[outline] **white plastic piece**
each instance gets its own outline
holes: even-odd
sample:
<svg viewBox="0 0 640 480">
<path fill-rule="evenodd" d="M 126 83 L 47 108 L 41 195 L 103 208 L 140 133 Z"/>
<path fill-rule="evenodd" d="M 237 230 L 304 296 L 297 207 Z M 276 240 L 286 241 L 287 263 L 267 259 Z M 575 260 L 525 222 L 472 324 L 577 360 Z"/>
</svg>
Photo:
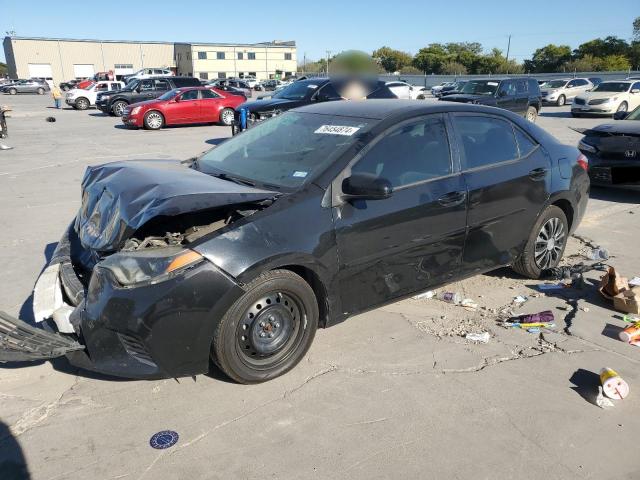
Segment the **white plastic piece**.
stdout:
<svg viewBox="0 0 640 480">
<path fill-rule="evenodd" d="M 67 304 L 62 304 L 64 305 L 53 312 L 53 319 L 57 327 L 59 332 L 64 333 L 75 333 L 74 329 L 69 319 L 71 314 L 75 309 Z"/>
<path fill-rule="evenodd" d="M 41 274 L 36 283 L 33 293 L 33 307 L 34 317 L 36 322 L 41 322 L 46 319 L 51 318 L 54 312 L 64 304 L 59 276 L 60 264 L 55 264 L 47 267 Z"/>
<path fill-rule="evenodd" d="M 465 338 L 468 340 L 485 344 L 489 342 L 490 338 L 490 336 L 489 332 L 484 332 L 480 333 L 470 333 L 466 334 Z"/>
<path fill-rule="evenodd" d="M 414 296 L 412 298 L 417 300 L 424 299 L 429 299 L 433 298 L 436 294 L 436 292 L 432 290 L 430 290 Z"/>
<path fill-rule="evenodd" d="M 606 408 L 613 407 L 614 403 L 603 395 L 603 390 L 602 386 L 598 386 L 598 394 L 596 399 L 596 403 L 599 407 L 604 409 Z"/>
</svg>

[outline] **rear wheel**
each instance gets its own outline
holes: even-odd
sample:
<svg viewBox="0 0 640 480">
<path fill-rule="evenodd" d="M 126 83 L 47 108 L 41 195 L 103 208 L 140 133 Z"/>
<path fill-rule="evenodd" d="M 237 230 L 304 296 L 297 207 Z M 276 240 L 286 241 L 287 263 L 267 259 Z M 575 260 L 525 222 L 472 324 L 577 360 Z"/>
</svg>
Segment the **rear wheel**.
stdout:
<svg viewBox="0 0 640 480">
<path fill-rule="evenodd" d="M 17 94 L 17 90 L 14 88 L 10 88 L 8 92 L 9 92 L 10 95 L 15 95 Z"/>
<path fill-rule="evenodd" d="M 569 232 L 569 225 L 565 214 L 561 208 L 552 205 L 546 208 L 539 217 L 530 233 L 522 253 L 512 267 L 515 271 L 528 278 L 538 279 L 543 270 L 556 267 L 559 263 L 565 250 Z"/>
<path fill-rule="evenodd" d="M 128 105 L 128 103 L 124 101 L 119 100 L 119 101 L 114 102 L 112 106 L 112 111 L 114 115 L 119 117 L 123 115 L 124 111 Z"/>
<path fill-rule="evenodd" d="M 231 378 L 241 383 L 258 383 L 280 376 L 292 368 L 304 357 L 312 342 L 317 328 L 319 315 L 317 301 L 313 291 L 307 282 L 295 273 L 287 270 L 272 270 L 264 273 L 247 285 L 245 294 L 234 303 L 221 320 L 214 337 L 212 356 L 215 363 Z"/>
<path fill-rule="evenodd" d="M 157 130 L 163 127 L 165 121 L 163 116 L 160 112 L 152 110 L 146 113 L 144 117 L 144 128 L 152 130 Z"/>
<path fill-rule="evenodd" d="M 526 112 L 525 116 L 526 120 L 531 121 L 529 122 L 535 123 L 537 116 L 537 111 L 535 107 L 531 106 L 529 106 Z"/>
<path fill-rule="evenodd" d="M 557 106 L 564 106 L 566 102 L 566 98 L 564 95 L 560 95 L 557 100 L 556 103 Z"/>
<path fill-rule="evenodd" d="M 233 109 L 229 108 L 224 108 L 220 113 L 220 122 L 225 125 L 229 126 L 233 124 L 235 118 L 235 114 Z"/>
<path fill-rule="evenodd" d="M 45 93 L 45 90 L 41 87 L 37 89 L 37 94 L 42 95 Z"/>
<path fill-rule="evenodd" d="M 75 107 L 79 110 L 85 110 L 89 108 L 90 104 L 89 100 L 83 97 L 77 99 L 75 103 Z"/>
</svg>

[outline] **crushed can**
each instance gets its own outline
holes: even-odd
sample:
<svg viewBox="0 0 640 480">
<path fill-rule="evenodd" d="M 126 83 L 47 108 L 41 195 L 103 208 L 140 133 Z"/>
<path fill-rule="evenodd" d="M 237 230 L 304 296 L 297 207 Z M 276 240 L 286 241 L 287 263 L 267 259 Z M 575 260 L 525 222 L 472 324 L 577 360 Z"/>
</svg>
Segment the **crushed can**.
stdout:
<svg viewBox="0 0 640 480">
<path fill-rule="evenodd" d="M 623 399 L 629 395 L 629 386 L 620 376 L 617 372 L 612 369 L 604 367 L 600 372 L 600 378 L 604 394 L 611 399 Z"/>
</svg>

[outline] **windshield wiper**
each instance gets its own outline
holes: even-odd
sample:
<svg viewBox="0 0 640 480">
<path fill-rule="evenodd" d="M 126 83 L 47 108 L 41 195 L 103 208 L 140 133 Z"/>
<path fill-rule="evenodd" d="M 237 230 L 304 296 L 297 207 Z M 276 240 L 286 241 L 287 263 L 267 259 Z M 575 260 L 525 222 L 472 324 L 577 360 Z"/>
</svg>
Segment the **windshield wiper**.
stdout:
<svg viewBox="0 0 640 480">
<path fill-rule="evenodd" d="M 242 185 L 248 186 L 255 187 L 255 183 L 251 181 L 242 179 L 232 176 L 229 175 L 225 173 L 214 173 L 216 174 L 211 174 L 213 177 L 228 181 L 229 181 Z"/>
</svg>

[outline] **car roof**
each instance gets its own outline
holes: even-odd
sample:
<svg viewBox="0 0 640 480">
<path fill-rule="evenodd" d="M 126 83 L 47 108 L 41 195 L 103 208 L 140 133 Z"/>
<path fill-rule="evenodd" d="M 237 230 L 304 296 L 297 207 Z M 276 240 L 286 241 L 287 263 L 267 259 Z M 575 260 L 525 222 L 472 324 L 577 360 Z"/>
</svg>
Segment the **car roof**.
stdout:
<svg viewBox="0 0 640 480">
<path fill-rule="evenodd" d="M 409 114 L 409 116 L 433 113 L 464 111 L 474 111 L 495 114 L 505 114 L 505 110 L 471 104 L 448 102 L 429 103 L 413 100 L 389 99 L 367 99 L 369 100 L 343 101 L 334 101 L 317 103 L 293 109 L 294 111 L 317 114 L 375 119 L 380 120 L 399 114 Z"/>
</svg>

